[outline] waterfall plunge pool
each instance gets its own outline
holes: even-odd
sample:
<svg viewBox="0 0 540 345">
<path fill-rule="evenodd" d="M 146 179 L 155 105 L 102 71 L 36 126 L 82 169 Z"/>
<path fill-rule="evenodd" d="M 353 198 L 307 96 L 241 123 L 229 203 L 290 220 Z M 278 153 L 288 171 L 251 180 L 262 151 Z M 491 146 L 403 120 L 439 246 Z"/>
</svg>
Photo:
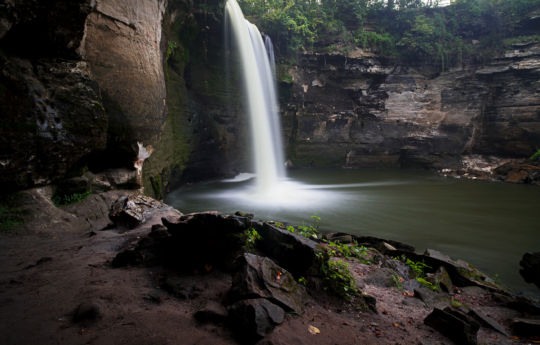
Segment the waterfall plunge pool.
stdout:
<svg viewBox="0 0 540 345">
<path fill-rule="evenodd" d="M 540 293 L 537 288 L 524 282 L 519 273 L 519 262 L 524 252 L 540 250 L 540 189 L 534 186 L 443 178 L 424 171 L 392 170 L 307 169 L 290 170 L 290 178 L 269 196 L 255 193 L 253 175 L 243 174 L 234 179 L 194 184 L 172 191 L 165 201 L 184 213 L 214 210 L 226 213 L 241 211 L 255 214 L 256 219 L 281 221 L 297 225 L 310 223 L 310 215 L 321 216 L 321 230 L 373 236 L 400 241 L 413 245 L 421 252 L 427 248 L 439 250 L 455 258 L 463 259 L 495 278 L 515 292 L 540 297 Z"/>
</svg>

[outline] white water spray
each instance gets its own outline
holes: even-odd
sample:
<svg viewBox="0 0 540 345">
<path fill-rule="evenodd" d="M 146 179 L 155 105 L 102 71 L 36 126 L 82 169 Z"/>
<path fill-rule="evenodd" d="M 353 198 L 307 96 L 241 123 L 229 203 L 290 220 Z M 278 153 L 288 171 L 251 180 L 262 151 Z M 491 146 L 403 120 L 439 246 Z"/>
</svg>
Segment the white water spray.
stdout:
<svg viewBox="0 0 540 345">
<path fill-rule="evenodd" d="M 228 0 L 225 7 L 226 21 L 226 30 L 232 30 L 232 41 L 238 49 L 242 64 L 242 71 L 244 88 L 247 100 L 247 108 L 250 118 L 257 188 L 259 193 L 268 194 L 274 191 L 278 185 L 279 180 L 285 177 L 280 121 L 278 115 L 278 109 L 273 70 L 261 35 L 257 27 L 245 19 L 241 10 L 236 0 Z"/>
</svg>

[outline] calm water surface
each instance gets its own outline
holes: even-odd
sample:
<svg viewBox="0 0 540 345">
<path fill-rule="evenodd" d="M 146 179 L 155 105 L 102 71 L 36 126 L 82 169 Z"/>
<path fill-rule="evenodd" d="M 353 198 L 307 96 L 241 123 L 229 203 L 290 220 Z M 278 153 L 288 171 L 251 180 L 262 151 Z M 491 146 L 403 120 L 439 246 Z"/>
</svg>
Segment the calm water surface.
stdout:
<svg viewBox="0 0 540 345">
<path fill-rule="evenodd" d="M 274 200 L 250 192 L 252 180 L 236 182 L 218 181 L 187 186 L 170 193 L 166 201 L 185 213 L 212 210 L 229 213 L 239 210 L 254 213 L 257 219 L 286 221 L 295 224 L 309 223 L 311 215 L 315 214 L 321 217 L 321 230 L 338 231 L 397 240 L 414 245 L 418 252 L 428 248 L 439 250 L 453 257 L 466 260 L 493 277 L 497 275 L 502 283 L 516 292 L 540 297 L 540 290 L 524 282 L 519 274 L 519 261 L 525 251 L 540 251 L 540 187 L 442 178 L 425 172 L 397 170 L 368 170 L 308 169 L 289 171 L 291 183 L 278 192 L 283 198 Z"/>
</svg>

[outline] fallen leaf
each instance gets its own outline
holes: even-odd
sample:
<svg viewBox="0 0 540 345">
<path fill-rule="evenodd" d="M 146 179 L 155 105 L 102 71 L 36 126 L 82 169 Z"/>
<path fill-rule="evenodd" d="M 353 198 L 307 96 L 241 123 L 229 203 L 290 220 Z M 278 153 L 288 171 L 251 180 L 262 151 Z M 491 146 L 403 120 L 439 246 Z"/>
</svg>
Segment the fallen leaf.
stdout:
<svg viewBox="0 0 540 345">
<path fill-rule="evenodd" d="M 311 334 L 315 335 L 320 333 L 320 330 L 318 328 L 311 325 L 308 326 L 308 330 Z"/>
<path fill-rule="evenodd" d="M 398 323 L 394 323 L 393 326 L 395 327 L 399 327 L 399 324 Z"/>
<path fill-rule="evenodd" d="M 212 269 L 212 265 L 208 264 L 207 263 L 204 267 L 206 272 L 210 272 Z"/>
</svg>

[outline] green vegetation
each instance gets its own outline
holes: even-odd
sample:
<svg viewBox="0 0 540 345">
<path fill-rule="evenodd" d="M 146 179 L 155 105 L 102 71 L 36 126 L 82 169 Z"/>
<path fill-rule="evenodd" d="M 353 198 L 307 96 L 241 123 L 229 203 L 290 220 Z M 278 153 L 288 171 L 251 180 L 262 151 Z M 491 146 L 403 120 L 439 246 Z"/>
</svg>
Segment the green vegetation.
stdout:
<svg viewBox="0 0 540 345">
<path fill-rule="evenodd" d="M 171 56 L 174 56 L 174 53 L 177 48 L 178 48 L 178 44 L 176 41 L 172 40 L 170 41 L 169 41 L 166 53 L 164 60 L 165 64 L 166 64 Z"/>
<path fill-rule="evenodd" d="M 435 283 L 429 281 L 426 279 L 425 268 L 431 269 L 431 267 L 423 262 L 419 261 L 414 261 L 410 259 L 403 255 L 398 258 L 393 259 L 401 261 L 411 268 L 414 274 L 416 280 L 424 286 L 434 291 L 440 290 L 438 281 L 435 281 Z"/>
<path fill-rule="evenodd" d="M 323 254 L 318 254 L 321 261 L 320 269 L 323 279 L 324 289 L 336 295 L 350 300 L 355 295 L 359 293 L 358 289 L 356 287 L 356 281 L 349 270 L 349 265 L 345 262 L 341 260 L 331 260 L 325 259 Z"/>
<path fill-rule="evenodd" d="M 329 248 L 328 254 L 331 256 L 339 256 L 347 258 L 357 258 L 361 262 L 365 264 L 371 264 L 371 262 L 364 257 L 367 255 L 367 248 L 363 246 L 359 246 L 357 242 L 355 242 L 352 244 L 344 244 L 338 241 L 335 242 L 331 241 L 327 243 Z"/>
<path fill-rule="evenodd" d="M 413 261 L 408 258 L 404 256 L 397 260 L 400 260 L 410 267 L 411 269 L 414 273 L 416 277 L 421 277 L 425 276 L 425 271 L 424 273 L 425 268 L 432 268 L 423 262 L 418 261 L 418 262 Z"/>
<path fill-rule="evenodd" d="M 536 151 L 529 159 L 532 161 L 540 160 L 540 149 Z"/>
<path fill-rule="evenodd" d="M 458 308 L 462 306 L 463 304 L 452 297 L 450 303 L 453 308 Z"/>
<path fill-rule="evenodd" d="M 418 0 L 376 1 L 356 0 L 238 0 L 247 17 L 258 25 L 261 30 L 271 36 L 283 60 L 293 60 L 296 53 L 302 50 L 316 49 L 329 51 L 340 50 L 346 52 L 355 47 L 371 50 L 388 57 L 399 59 L 410 63 L 427 64 L 444 71 L 452 67 L 458 67 L 467 62 L 480 62 L 500 52 L 509 43 L 508 39 L 516 34 L 522 20 L 525 16 L 540 8 L 540 3 L 536 0 L 455 0 L 450 6 L 437 8 L 437 2 L 425 2 Z"/>
<path fill-rule="evenodd" d="M 71 204 L 79 202 L 86 199 L 86 198 L 92 194 L 91 190 L 86 192 L 81 193 L 65 194 L 54 194 L 51 199 L 55 205 L 56 206 L 62 206 Z"/>
<path fill-rule="evenodd" d="M 251 250 L 255 248 L 255 245 L 256 241 L 261 239 L 261 235 L 253 228 L 249 228 L 249 229 L 245 231 L 245 245 L 246 249 Z"/>
<path fill-rule="evenodd" d="M 318 238 L 319 236 L 319 232 L 320 222 L 321 218 L 315 215 L 311 215 L 312 221 L 312 223 L 307 225 L 300 225 L 295 228 L 295 227 L 291 226 L 287 226 L 285 229 L 290 232 L 292 233 L 296 233 L 304 237 L 309 238 Z"/>
<path fill-rule="evenodd" d="M 23 213 L 21 209 L 17 206 L 16 200 L 16 196 L 12 195 L 5 195 L 0 197 L 0 233 L 9 233 L 18 226 L 23 223 Z"/>
<path fill-rule="evenodd" d="M 393 274 L 392 277 L 393 281 L 395 285 L 398 290 L 403 291 L 403 289 L 402 278 L 397 275 L 398 274 Z"/>
</svg>

